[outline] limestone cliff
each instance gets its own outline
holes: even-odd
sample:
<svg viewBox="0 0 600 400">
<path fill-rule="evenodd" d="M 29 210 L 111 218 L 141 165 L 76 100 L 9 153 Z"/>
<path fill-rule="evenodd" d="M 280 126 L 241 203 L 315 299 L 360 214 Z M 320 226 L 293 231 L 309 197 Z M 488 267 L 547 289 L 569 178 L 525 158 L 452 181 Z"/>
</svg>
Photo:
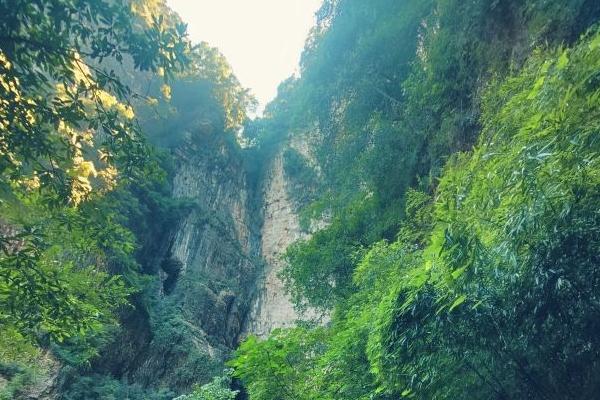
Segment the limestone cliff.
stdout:
<svg viewBox="0 0 600 400">
<path fill-rule="evenodd" d="M 265 338 L 273 329 L 293 326 L 299 320 L 327 319 L 312 309 L 300 313 L 295 310 L 290 298 L 286 293 L 283 283 L 278 275 L 284 267 L 285 262 L 282 257 L 287 247 L 297 240 L 306 238 L 311 234 L 302 228 L 299 219 L 297 203 L 292 192 L 293 184 L 285 168 L 285 156 L 286 151 L 292 150 L 300 154 L 308 168 L 318 170 L 311 153 L 308 135 L 299 135 L 291 138 L 281 144 L 273 159 L 269 161 L 268 171 L 262 184 L 262 224 L 260 240 L 261 255 L 265 262 L 265 266 L 256 284 L 257 289 L 252 308 L 248 320 L 247 332 Z M 295 188 L 302 190 L 308 188 Z"/>
<path fill-rule="evenodd" d="M 247 175 L 241 150 L 230 135 L 197 132 L 193 138 L 189 138 L 173 152 L 174 166 L 171 185 L 173 200 L 186 204 L 185 211 L 172 225 L 155 228 L 150 241 L 143 244 L 142 268 L 150 274 L 153 282 L 146 292 L 138 294 L 133 300 L 135 308 L 124 310 L 121 320 L 121 331 L 94 362 L 91 369 L 93 379 L 123 382 L 153 393 L 162 388 L 173 395 L 188 391 L 194 383 L 207 381 L 224 370 L 223 362 L 237 345 L 249 312 L 258 274 L 262 267 L 260 252 L 259 213 L 253 212 L 254 206 L 248 190 Z M 76 382 L 81 378 L 66 376 L 63 380 L 64 391 L 73 390 L 70 379 Z"/>
<path fill-rule="evenodd" d="M 153 281 L 148 290 L 133 297 L 135 308 L 124 310 L 121 319 L 121 331 L 94 362 L 91 369 L 61 376 L 62 392 L 68 392 L 81 383 L 81 376 L 89 377 L 93 385 L 123 385 L 147 393 L 155 393 L 160 387 L 174 394 L 185 392 L 195 383 L 208 381 L 223 370 L 223 363 L 246 335 L 255 334 L 265 338 L 274 328 L 291 326 L 299 319 L 314 319 L 318 315 L 313 311 L 298 315 L 286 293 L 278 274 L 284 266 L 281 256 L 291 243 L 308 235 L 300 226 L 294 186 L 286 169 L 286 153 L 293 149 L 310 163 L 310 146 L 303 137 L 282 141 L 270 156 L 261 155 L 260 162 L 264 171 L 259 178 L 251 177 L 247 167 L 247 157 L 230 136 L 200 130 L 173 149 L 174 169 L 171 180 L 173 199 L 187 204 L 185 211 L 172 225 L 155 227 L 147 242 L 143 243 L 140 262 Z"/>
<path fill-rule="evenodd" d="M 248 319 L 248 332 L 264 337 L 274 328 L 291 326 L 299 317 L 285 291 L 282 282 L 277 275 L 284 265 L 281 257 L 287 246 L 303 236 L 299 223 L 298 218 L 287 190 L 286 180 L 284 172 L 282 152 L 280 151 L 272 162 L 268 175 L 268 180 L 264 183 L 263 202 L 263 219 L 260 244 L 261 254 L 265 261 L 265 266 L 260 278 L 257 282 L 257 289 L 251 312 Z"/>
<path fill-rule="evenodd" d="M 179 278 L 174 289 L 165 286 L 165 294 L 181 298 L 185 313 L 189 321 L 221 344 L 231 348 L 235 346 L 249 306 L 249 300 L 258 263 L 258 239 L 253 231 L 253 217 L 250 212 L 245 171 L 239 154 L 226 142 L 216 144 L 207 151 L 204 143 L 182 149 L 179 153 L 180 165 L 173 184 L 173 197 L 189 199 L 196 202 L 196 206 L 190 214 L 181 221 L 175 230 L 167 256 L 170 262 L 180 265 Z"/>
<path fill-rule="evenodd" d="M 247 188 L 246 174 L 239 148 L 225 137 L 204 136 L 188 142 L 176 151 L 176 172 L 173 179 L 173 197 L 187 201 L 193 205 L 189 213 L 183 217 L 169 233 L 161 254 L 158 255 L 160 284 L 155 295 L 155 304 L 149 314 L 151 338 L 145 346 L 134 372 L 129 374 L 132 380 L 152 387 L 158 383 L 173 388 L 185 388 L 197 381 L 206 380 L 223 368 L 222 362 L 236 346 L 249 310 L 256 277 L 261 264 L 259 238 Z"/>
</svg>

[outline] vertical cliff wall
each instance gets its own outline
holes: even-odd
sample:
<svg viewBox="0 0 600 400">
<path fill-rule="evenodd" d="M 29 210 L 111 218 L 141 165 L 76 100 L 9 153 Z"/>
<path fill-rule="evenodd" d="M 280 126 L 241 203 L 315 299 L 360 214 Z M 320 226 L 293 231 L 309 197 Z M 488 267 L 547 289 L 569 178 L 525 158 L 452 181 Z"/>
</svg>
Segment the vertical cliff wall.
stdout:
<svg viewBox="0 0 600 400">
<path fill-rule="evenodd" d="M 294 326 L 298 320 L 319 319 L 327 319 L 314 310 L 310 309 L 301 313 L 295 310 L 290 298 L 287 294 L 279 275 L 286 264 L 282 257 L 287 247 L 297 240 L 309 237 L 310 233 L 303 229 L 300 223 L 298 197 L 294 191 L 305 190 L 309 188 L 294 188 L 294 183 L 285 167 L 286 161 L 285 154 L 290 150 L 296 152 L 303 158 L 307 168 L 316 169 L 310 150 L 309 137 L 305 135 L 298 135 L 287 140 L 282 143 L 272 159 L 268 160 L 268 168 L 264 180 L 261 184 L 262 192 L 261 200 L 262 222 L 260 241 L 260 249 L 264 264 L 262 271 L 256 283 L 256 291 L 247 325 L 246 332 L 261 337 L 266 337 L 274 329 Z"/>
<path fill-rule="evenodd" d="M 293 149 L 308 159 L 310 153 L 308 144 L 302 138 L 284 141 L 278 145 L 272 156 L 261 156 L 259 161 L 264 169 L 259 179 L 251 184 L 244 151 L 235 144 L 232 137 L 208 131 L 185 136 L 184 142 L 173 151 L 174 167 L 171 184 L 173 201 L 182 203 L 184 212 L 171 225 L 155 227 L 142 249 L 143 270 L 151 274 L 152 281 L 147 290 L 133 298 L 135 307 L 123 311 L 121 330 L 88 370 L 62 374 L 61 393 L 92 393 L 98 385 L 124 385 L 130 394 L 134 387 L 139 389 L 143 399 L 162 390 L 173 395 L 186 392 L 197 382 L 207 382 L 214 376 L 222 373 L 224 362 L 245 336 L 252 333 L 264 338 L 275 328 L 293 326 L 297 320 L 318 317 L 312 310 L 300 316 L 295 310 L 277 274 L 284 266 L 281 256 L 291 243 L 309 235 L 301 229 L 293 184 L 286 170 L 286 152 Z M 90 388 L 81 388 L 82 382 Z"/>
<path fill-rule="evenodd" d="M 188 142 L 176 151 L 177 168 L 173 181 L 173 197 L 191 203 L 190 211 L 176 225 L 170 234 L 159 265 L 160 284 L 155 295 L 155 303 L 149 318 L 153 337 L 147 345 L 141 365 L 133 375 L 133 380 L 149 386 L 159 382 L 169 387 L 184 388 L 199 380 L 204 382 L 223 368 L 222 362 L 236 345 L 249 311 L 256 278 L 260 265 L 260 238 L 255 228 L 258 224 L 251 209 L 246 173 L 239 148 L 228 137 L 207 135 Z"/>
<path fill-rule="evenodd" d="M 253 216 L 249 210 L 249 198 L 244 168 L 239 155 L 234 147 L 223 141 L 207 148 L 205 143 L 187 146 L 179 151 L 180 165 L 173 184 L 173 197 L 188 199 L 194 202 L 195 206 L 191 213 L 181 221 L 174 233 L 168 253 L 169 263 L 178 265 L 178 278 L 174 288 L 164 285 L 163 291 L 166 296 L 173 296 L 180 299 L 186 318 L 218 343 L 230 347 L 235 347 L 248 307 L 259 258 L 258 239 L 253 231 Z"/>
<path fill-rule="evenodd" d="M 257 288 L 248 322 L 247 332 L 264 337 L 275 328 L 292 326 L 299 317 L 284 289 L 283 282 L 279 279 L 278 274 L 284 266 L 281 258 L 287 246 L 303 236 L 297 215 L 287 190 L 287 184 L 283 166 L 283 152 L 279 151 L 270 166 L 266 182 L 263 183 L 262 204 L 263 219 L 260 242 L 261 255 L 265 261 L 264 268 L 256 284 Z"/>
<path fill-rule="evenodd" d="M 182 215 L 170 226 L 159 227 L 152 237 L 156 242 L 145 244 L 144 271 L 152 271 L 153 283 L 134 299 L 135 309 L 124 310 L 121 331 L 91 367 L 95 380 L 107 379 L 138 386 L 150 393 L 155 393 L 159 390 L 169 390 L 173 395 L 188 391 L 194 384 L 211 380 L 213 376 L 221 374 L 224 367 L 223 362 L 237 345 L 250 309 L 257 278 L 263 264 L 260 254 L 260 213 L 253 212 L 255 206 L 248 190 L 247 174 L 240 148 L 234 142 L 233 138 L 224 134 L 196 133 L 193 138 L 189 138 L 174 151 L 174 171 L 172 177 L 172 201 L 184 204 Z M 63 386 L 67 392 L 74 391 L 67 375 Z"/>
</svg>

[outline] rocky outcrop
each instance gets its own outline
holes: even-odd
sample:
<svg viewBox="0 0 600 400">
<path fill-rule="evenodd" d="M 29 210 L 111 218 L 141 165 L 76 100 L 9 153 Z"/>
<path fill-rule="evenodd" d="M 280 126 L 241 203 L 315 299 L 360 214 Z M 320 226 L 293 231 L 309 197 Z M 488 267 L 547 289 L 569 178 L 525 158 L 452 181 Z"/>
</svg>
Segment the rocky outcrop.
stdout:
<svg viewBox="0 0 600 400">
<path fill-rule="evenodd" d="M 308 137 L 304 135 L 299 135 L 284 143 L 271 161 L 265 181 L 262 185 L 262 213 L 263 217 L 260 240 L 261 255 L 265 261 L 265 265 L 261 275 L 257 282 L 257 288 L 248 320 L 247 333 L 265 338 L 274 328 L 284 328 L 294 326 L 298 320 L 324 320 L 328 318 L 311 309 L 300 312 L 295 309 L 279 275 L 286 263 L 282 258 L 288 246 L 300 239 L 307 239 L 311 234 L 303 230 L 300 224 L 297 205 L 290 190 L 291 186 L 289 178 L 286 174 L 284 166 L 284 154 L 287 148 L 293 149 L 303 156 L 311 168 L 315 168 L 308 141 Z"/>
<path fill-rule="evenodd" d="M 144 388 L 168 388 L 176 393 L 187 392 L 194 383 L 208 381 L 224 368 L 223 362 L 237 345 L 251 306 L 257 275 L 261 267 L 259 221 L 248 191 L 247 175 L 240 149 L 224 135 L 197 134 L 194 140 L 189 140 L 175 151 L 176 164 L 172 182 L 172 197 L 185 205 L 186 212 L 171 226 L 159 227 L 154 236 L 159 243 L 144 245 L 151 250 L 144 255 L 145 269 L 156 274 L 153 290 L 138 298 L 135 309 L 126 311 L 122 318 L 122 330 L 117 341 L 109 346 L 110 350 L 96 361 L 92 369 L 96 374 L 113 377 L 122 382 L 131 382 Z"/>
<path fill-rule="evenodd" d="M 190 203 L 190 211 L 180 219 L 168 237 L 164 252 L 158 257 L 160 284 L 155 295 L 157 304 L 150 310 L 150 328 L 153 336 L 143 350 L 137 370 L 129 374 L 131 380 L 150 386 L 159 385 L 179 389 L 186 388 L 198 380 L 205 381 L 223 368 L 223 361 L 237 345 L 250 308 L 257 273 L 261 264 L 260 257 L 259 235 L 255 228 L 257 224 L 250 202 L 246 174 L 240 149 L 223 136 L 207 136 L 186 143 L 176 153 L 177 168 L 173 181 L 173 198 Z"/>
<path fill-rule="evenodd" d="M 57 385 L 60 365 L 49 351 L 45 351 L 36 355 L 32 360 L 32 366 L 29 368 L 19 368 L 17 364 L 13 364 L 11 369 L 9 364 L 4 364 L 2 370 L 0 370 L 0 398 L 5 399 L 10 398 L 5 396 L 11 396 L 16 399 L 21 400 L 52 400 L 57 398 Z M 9 389 L 12 383 L 13 389 Z"/>
<path fill-rule="evenodd" d="M 174 151 L 176 167 L 172 176 L 172 201 L 184 203 L 185 211 L 168 226 L 153 225 L 142 248 L 142 263 L 144 271 L 153 275 L 153 282 L 148 291 L 138 294 L 133 300 L 136 307 L 123 311 L 121 332 L 92 366 L 92 379 L 139 387 L 150 391 L 165 387 L 176 393 L 187 392 L 195 383 L 209 381 L 213 376 L 222 372 L 224 361 L 247 334 L 265 337 L 275 328 L 293 326 L 298 319 L 314 319 L 319 317 L 312 309 L 300 315 L 294 308 L 278 275 L 285 265 L 281 257 L 290 244 L 310 234 L 301 230 L 297 202 L 293 195 L 293 186 L 285 169 L 284 153 L 291 148 L 308 160 L 310 156 L 310 146 L 301 137 L 282 143 L 271 159 L 262 159 L 266 172 L 252 186 L 242 150 L 226 134 L 197 133 Z M 68 386 L 71 378 L 67 375 L 62 381 Z"/>
<path fill-rule="evenodd" d="M 281 257 L 286 249 L 290 244 L 304 236 L 300 228 L 298 217 L 288 194 L 283 165 L 282 151 L 273 160 L 268 176 L 268 179 L 264 186 L 263 201 L 263 222 L 261 232 L 261 254 L 265 261 L 265 267 L 260 279 L 257 283 L 257 291 L 248 320 L 248 332 L 264 338 L 275 328 L 292 326 L 299 317 L 285 291 L 283 283 L 278 276 L 284 265 Z"/>
<path fill-rule="evenodd" d="M 191 213 L 181 221 L 176 230 L 166 257 L 170 263 L 180 265 L 178 273 L 181 284 L 177 283 L 175 288 L 166 288 L 165 295 L 178 297 L 182 302 L 183 309 L 190 322 L 219 343 L 229 347 L 235 346 L 247 313 L 258 262 L 258 239 L 254 233 L 245 173 L 241 158 L 236 148 L 222 140 L 207 148 L 205 140 L 201 145 L 187 147 L 179 152 L 179 168 L 173 183 L 173 194 L 175 198 L 184 198 L 196 203 Z"/>
<path fill-rule="evenodd" d="M 26 388 L 20 395 L 23 400 L 52 400 L 57 398 L 57 384 L 60 368 L 59 364 L 50 353 L 44 353 L 37 361 L 37 365 L 44 372 L 35 376 L 33 385 Z"/>
</svg>

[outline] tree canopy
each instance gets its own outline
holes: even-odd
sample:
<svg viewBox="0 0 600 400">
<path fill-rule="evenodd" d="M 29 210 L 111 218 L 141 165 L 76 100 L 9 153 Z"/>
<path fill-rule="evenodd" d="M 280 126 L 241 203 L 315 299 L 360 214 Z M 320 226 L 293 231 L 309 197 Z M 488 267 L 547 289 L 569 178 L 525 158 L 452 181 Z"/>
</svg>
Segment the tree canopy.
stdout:
<svg viewBox="0 0 600 400">
<path fill-rule="evenodd" d="M 151 172 L 149 152 L 134 114 L 133 100 L 138 96 L 124 81 L 116 66 L 163 76 L 166 82 L 188 63 L 189 46 L 184 26 L 161 2 L 61 1 L 9 1 L 0 3 L 0 188 L 1 229 L 0 245 L 0 320 L 4 329 L 13 330 L 31 339 L 42 340 L 47 334 L 55 341 L 99 328 L 103 321 L 110 320 L 113 310 L 124 304 L 130 291 L 120 278 L 111 274 L 115 263 L 130 264 L 135 242 L 130 232 L 115 222 L 115 211 L 104 205 L 102 198 L 122 181 Z"/>
</svg>

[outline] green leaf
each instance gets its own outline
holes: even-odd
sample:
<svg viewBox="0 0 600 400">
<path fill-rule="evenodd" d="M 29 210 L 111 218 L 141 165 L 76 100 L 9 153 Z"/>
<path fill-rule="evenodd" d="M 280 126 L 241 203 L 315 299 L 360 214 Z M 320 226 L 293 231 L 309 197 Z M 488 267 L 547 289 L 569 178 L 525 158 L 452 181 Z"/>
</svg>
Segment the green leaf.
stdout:
<svg viewBox="0 0 600 400">
<path fill-rule="evenodd" d="M 483 302 L 483 300 L 481 300 L 479 301 L 472 306 L 471 309 L 474 310 L 478 308 Z"/>
<path fill-rule="evenodd" d="M 569 59 L 566 51 L 563 51 L 557 63 L 557 67 L 559 70 L 563 70 L 568 64 L 569 63 Z"/>
<path fill-rule="evenodd" d="M 545 76 L 540 76 L 536 81 L 533 88 L 532 89 L 529 93 L 527 97 L 528 100 L 532 100 L 536 98 L 540 91 L 543 85 L 545 80 Z"/>
<path fill-rule="evenodd" d="M 451 273 L 453 279 L 455 280 L 459 278 L 465 271 L 467 267 L 466 266 L 455 270 Z"/>
<path fill-rule="evenodd" d="M 448 311 L 450 312 L 463 303 L 466 299 L 466 295 L 461 295 L 453 302 Z"/>
</svg>

